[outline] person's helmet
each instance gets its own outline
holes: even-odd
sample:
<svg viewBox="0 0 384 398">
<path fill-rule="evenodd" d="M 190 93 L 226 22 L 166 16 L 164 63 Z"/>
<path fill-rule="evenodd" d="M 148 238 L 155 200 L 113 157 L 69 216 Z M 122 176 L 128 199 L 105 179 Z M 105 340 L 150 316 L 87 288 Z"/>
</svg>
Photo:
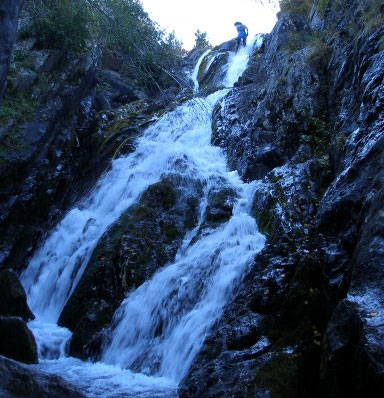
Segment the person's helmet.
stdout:
<svg viewBox="0 0 384 398">
<path fill-rule="evenodd" d="M 235 26 L 243 24 L 240 22 L 235 22 L 234 25 Z"/>
</svg>

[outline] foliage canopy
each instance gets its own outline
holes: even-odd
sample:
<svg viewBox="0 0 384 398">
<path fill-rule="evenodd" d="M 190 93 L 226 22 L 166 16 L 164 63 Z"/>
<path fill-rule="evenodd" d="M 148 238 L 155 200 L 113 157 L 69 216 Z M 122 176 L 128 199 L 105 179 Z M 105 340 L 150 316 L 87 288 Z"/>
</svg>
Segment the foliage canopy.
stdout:
<svg viewBox="0 0 384 398">
<path fill-rule="evenodd" d="M 159 75 L 164 69 L 171 70 L 175 67 L 182 52 L 182 46 L 173 33 L 166 35 L 149 17 L 139 0 L 36 0 L 29 3 L 31 22 L 28 29 L 37 39 L 40 46 L 46 48 L 53 48 L 67 51 L 71 53 L 80 54 L 86 51 L 90 46 L 99 45 L 105 50 L 122 54 L 126 59 L 126 73 L 141 85 L 155 74 Z"/>
</svg>

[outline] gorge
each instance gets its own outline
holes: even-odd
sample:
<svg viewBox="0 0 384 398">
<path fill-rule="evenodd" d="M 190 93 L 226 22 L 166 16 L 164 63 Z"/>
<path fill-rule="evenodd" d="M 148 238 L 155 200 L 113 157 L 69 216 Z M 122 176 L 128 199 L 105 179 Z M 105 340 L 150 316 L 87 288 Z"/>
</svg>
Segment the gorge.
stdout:
<svg viewBox="0 0 384 398">
<path fill-rule="evenodd" d="M 17 39 L 14 58 L 2 106 L 9 104 L 18 87 L 45 96 L 46 102 L 30 113 L 30 121 L 1 116 L 0 189 L 0 268 L 1 302 L 13 303 L 0 307 L 0 334 L 4 342 L 13 340 L 8 329 L 16 325 L 32 354 L 26 359 L 0 350 L 0 397 L 171 398 L 330 397 L 381 396 L 384 386 L 383 200 L 384 64 L 384 5 L 378 0 L 283 0 L 276 26 L 270 34 L 258 35 L 236 54 L 233 40 L 211 49 L 197 48 L 185 56 L 178 72 L 178 88 L 174 81 L 155 96 L 137 88 L 119 72 L 116 60 L 96 52 L 63 64 L 63 53 L 37 48 L 30 37 Z M 25 89 L 33 73 L 41 75 Z M 41 83 L 42 73 L 51 82 L 51 86 Z M 19 377 L 29 381 L 18 387 Z"/>
</svg>

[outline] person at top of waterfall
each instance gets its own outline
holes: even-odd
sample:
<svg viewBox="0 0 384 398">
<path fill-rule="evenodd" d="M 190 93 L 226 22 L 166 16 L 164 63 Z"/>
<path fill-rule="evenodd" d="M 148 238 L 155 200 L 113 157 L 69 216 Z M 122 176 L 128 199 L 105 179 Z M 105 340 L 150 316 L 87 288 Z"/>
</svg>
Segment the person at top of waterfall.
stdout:
<svg viewBox="0 0 384 398">
<path fill-rule="evenodd" d="M 248 34 L 248 29 L 245 25 L 240 22 L 235 22 L 234 24 L 238 32 L 237 43 L 236 51 L 238 51 L 239 48 L 241 44 L 242 43 L 244 47 L 246 46 L 246 42 Z"/>
</svg>

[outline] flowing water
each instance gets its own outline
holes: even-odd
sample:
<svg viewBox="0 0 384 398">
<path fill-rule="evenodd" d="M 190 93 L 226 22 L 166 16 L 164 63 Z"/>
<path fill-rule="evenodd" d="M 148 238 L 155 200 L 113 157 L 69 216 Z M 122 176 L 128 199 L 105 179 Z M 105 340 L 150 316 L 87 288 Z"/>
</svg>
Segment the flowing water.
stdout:
<svg viewBox="0 0 384 398">
<path fill-rule="evenodd" d="M 220 148 L 211 146 L 211 113 L 216 103 L 222 100 L 228 90 L 221 90 L 205 98 L 193 99 L 166 114 L 147 130 L 137 143 L 137 151 L 113 162 L 111 170 L 101 178 L 95 190 L 80 205 L 69 212 L 34 256 L 22 276 L 22 281 L 27 291 L 29 304 L 37 319 L 29 324 L 36 337 L 41 361 L 38 366 L 46 371 L 60 375 L 77 386 L 90 398 L 135 397 L 177 397 L 177 385 L 187 372 L 211 327 L 221 314 L 226 303 L 258 253 L 264 247 L 264 238 L 258 231 L 255 220 L 249 215 L 255 183 L 245 184 L 235 172 L 229 172 L 226 167 L 226 159 Z M 64 355 L 71 333 L 67 329 L 58 327 L 56 323 L 66 302 L 76 287 L 95 247 L 102 235 L 130 205 L 134 204 L 148 187 L 170 173 L 178 173 L 200 181 L 205 188 L 205 198 L 201 201 L 200 224 L 204 218 L 208 192 L 224 184 L 231 187 L 238 194 L 231 219 L 215 229 L 205 230 L 198 239 L 193 239 L 199 228 L 189 232 L 173 263 L 166 266 L 126 298 L 116 312 L 103 345 L 101 363 L 84 362 Z M 254 42 L 230 57 L 225 85 L 232 86 L 246 67 Z M 198 68 L 207 52 L 200 59 L 191 76 L 197 88 Z"/>
</svg>

